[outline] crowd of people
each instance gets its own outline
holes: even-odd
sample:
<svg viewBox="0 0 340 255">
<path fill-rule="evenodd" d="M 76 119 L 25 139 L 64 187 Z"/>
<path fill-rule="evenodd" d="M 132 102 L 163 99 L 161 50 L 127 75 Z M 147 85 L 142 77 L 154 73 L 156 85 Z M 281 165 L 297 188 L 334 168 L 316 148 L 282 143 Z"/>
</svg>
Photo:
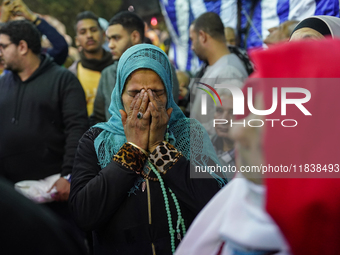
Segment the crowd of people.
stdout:
<svg viewBox="0 0 340 255">
<path fill-rule="evenodd" d="M 270 34 L 263 42 L 270 48 L 253 52 L 250 58 L 246 51 L 238 46 L 239 39 L 232 27 L 225 27 L 218 14 L 211 12 L 203 13 L 191 24 L 188 34 L 191 40 L 191 49 L 201 61 L 201 68 L 195 74 L 176 69 L 169 59 L 166 51 L 144 20 L 134 12 L 124 11 L 117 13 L 104 26 L 99 17 L 91 11 L 80 12 L 75 19 L 75 48 L 64 29 L 56 29 L 51 22 L 52 18 L 35 13 L 21 0 L 4 0 L 1 7 L 0 56 L 3 72 L 0 78 L 0 188 L 8 199 L 0 199 L 1 214 L 5 220 L 3 238 L 7 242 L 2 248 L 5 254 L 31 253 L 38 254 L 203 254 L 338 254 L 340 250 L 338 241 L 340 222 L 336 217 L 340 212 L 338 180 L 333 178 L 295 179 L 270 178 L 260 173 L 244 173 L 229 170 L 266 164 L 279 165 L 284 162 L 298 166 L 314 162 L 337 165 L 339 121 L 331 114 L 338 105 L 337 86 L 327 86 L 327 90 L 312 83 L 305 83 L 300 86 L 311 91 L 313 99 L 308 106 L 312 112 L 313 119 L 299 119 L 299 126 L 288 130 L 272 124 L 272 128 L 260 128 L 249 125 L 230 125 L 233 121 L 246 124 L 255 119 L 263 122 L 263 116 L 256 116 L 250 111 L 237 116 L 235 112 L 237 91 L 249 92 L 250 87 L 254 88 L 253 101 L 256 111 L 271 108 L 271 87 L 286 88 L 277 81 L 264 86 L 261 78 L 338 78 L 340 19 L 329 16 L 312 16 L 301 21 L 289 20 L 269 30 Z M 224 167 L 230 171 L 217 173 L 214 168 Z M 331 118 L 332 127 L 321 127 Z M 42 244 L 38 249 L 34 231 Z M 281 118 L 272 111 L 271 120 Z M 301 118 L 296 112 L 288 118 Z M 224 125 L 216 124 L 217 119 Z"/>
</svg>

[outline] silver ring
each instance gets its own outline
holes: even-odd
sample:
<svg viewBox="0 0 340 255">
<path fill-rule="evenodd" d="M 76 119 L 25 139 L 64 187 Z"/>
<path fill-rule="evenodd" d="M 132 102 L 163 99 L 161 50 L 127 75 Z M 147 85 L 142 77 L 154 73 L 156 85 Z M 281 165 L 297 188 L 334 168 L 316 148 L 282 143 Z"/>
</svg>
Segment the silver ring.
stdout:
<svg viewBox="0 0 340 255">
<path fill-rule="evenodd" d="M 137 117 L 138 119 L 142 119 L 143 117 L 143 113 L 139 112 L 138 111 Z"/>
</svg>

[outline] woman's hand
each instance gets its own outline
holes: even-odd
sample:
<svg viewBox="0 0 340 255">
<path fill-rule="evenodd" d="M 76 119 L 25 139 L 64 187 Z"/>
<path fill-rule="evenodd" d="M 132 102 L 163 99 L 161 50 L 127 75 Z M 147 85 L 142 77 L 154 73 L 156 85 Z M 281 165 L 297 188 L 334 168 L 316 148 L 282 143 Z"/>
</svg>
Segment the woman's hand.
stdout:
<svg viewBox="0 0 340 255">
<path fill-rule="evenodd" d="M 164 136 L 173 108 L 166 109 L 164 104 L 156 94 L 156 93 L 149 89 L 148 89 L 147 93 L 149 96 L 150 101 L 149 104 L 148 111 L 150 111 L 151 115 L 151 120 L 149 138 L 148 148 L 150 152 L 153 152 L 160 142 L 164 141 Z"/>
<path fill-rule="evenodd" d="M 147 107 L 149 102 L 148 93 L 144 89 L 136 95 L 130 105 L 128 113 L 123 110 L 119 110 L 122 117 L 122 121 L 127 142 L 133 143 L 146 151 L 148 148 L 149 139 L 150 121 L 150 111 Z M 143 118 L 137 118 L 137 115 L 139 112 L 143 114 Z"/>
<path fill-rule="evenodd" d="M 50 196 L 56 201 L 67 201 L 69 197 L 70 189 L 70 183 L 65 178 L 61 177 L 60 177 L 52 186 L 47 192 L 50 193 L 55 186 L 56 189 L 58 191 Z"/>
</svg>

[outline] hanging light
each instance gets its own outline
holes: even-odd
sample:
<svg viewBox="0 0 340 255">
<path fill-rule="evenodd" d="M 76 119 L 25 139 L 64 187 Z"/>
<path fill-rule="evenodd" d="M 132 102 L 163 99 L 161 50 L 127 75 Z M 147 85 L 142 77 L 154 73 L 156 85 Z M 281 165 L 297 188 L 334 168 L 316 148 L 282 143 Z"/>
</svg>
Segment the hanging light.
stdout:
<svg viewBox="0 0 340 255">
<path fill-rule="evenodd" d="M 157 26 L 158 22 L 156 17 L 154 17 L 150 20 L 152 21 L 150 22 L 152 26 Z"/>
</svg>

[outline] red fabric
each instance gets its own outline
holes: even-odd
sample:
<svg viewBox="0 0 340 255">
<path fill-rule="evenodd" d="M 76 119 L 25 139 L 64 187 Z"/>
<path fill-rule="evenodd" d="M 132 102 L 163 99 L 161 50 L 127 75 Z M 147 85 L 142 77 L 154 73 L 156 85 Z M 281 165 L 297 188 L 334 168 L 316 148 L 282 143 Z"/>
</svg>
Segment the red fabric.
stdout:
<svg viewBox="0 0 340 255">
<path fill-rule="evenodd" d="M 307 178 L 281 179 L 267 178 L 265 182 L 267 186 L 267 210 L 281 229 L 295 255 L 300 255 L 340 254 L 340 178 L 326 179 Z M 306 108 L 312 113 L 312 117 L 300 118 L 301 112 L 297 109 L 287 109 L 287 118 L 299 119 L 298 127 L 292 128 L 282 128 L 280 124 L 272 128 L 266 128 L 264 133 L 263 142 L 264 155 L 266 164 L 277 165 L 294 164 L 299 165 L 315 163 L 326 164 L 340 164 L 340 119 L 338 115 L 340 108 L 340 86 L 320 86 L 320 84 L 313 86 L 309 84 L 305 86 L 311 93 L 312 99 Z M 288 43 L 260 52 L 255 52 L 252 56 L 257 68 L 256 77 L 269 78 L 340 78 L 340 41 L 327 39 L 320 41 L 304 41 Z M 272 86 L 259 86 L 258 90 L 263 90 L 266 109 L 270 108 L 272 102 L 271 95 Z M 269 117 L 281 119 L 280 110 Z"/>
<path fill-rule="evenodd" d="M 221 244 L 219 249 L 216 255 L 221 255 L 225 244 L 225 242 L 221 242 L 223 243 Z"/>
</svg>

